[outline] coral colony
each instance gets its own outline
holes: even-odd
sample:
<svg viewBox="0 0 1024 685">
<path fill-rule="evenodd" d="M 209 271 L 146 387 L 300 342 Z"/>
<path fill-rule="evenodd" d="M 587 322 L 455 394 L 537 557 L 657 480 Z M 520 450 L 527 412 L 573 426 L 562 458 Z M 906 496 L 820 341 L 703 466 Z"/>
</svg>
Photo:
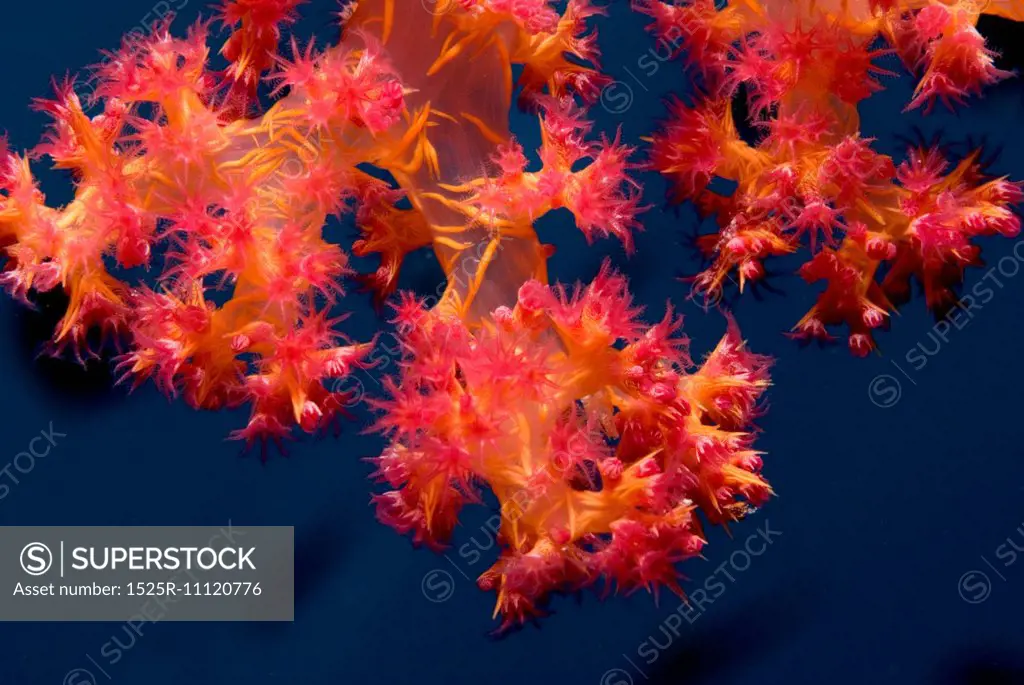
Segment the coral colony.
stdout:
<svg viewBox="0 0 1024 685">
<path fill-rule="evenodd" d="M 711 265 L 694 279 L 695 289 L 715 302 L 730 281 L 743 288 L 765 277 L 764 260 L 806 249 L 808 257 L 798 272 L 808 283 L 825 282 L 817 303 L 794 327 L 795 338 L 829 339 L 829 327 L 846 326 L 850 351 L 864 357 L 875 347 L 872 331 L 886 324 L 896 305 L 908 300 L 912 277 L 923 285 L 928 307 L 942 315 L 957 303 L 954 288 L 962 282 L 965 267 L 981 264 L 974 238 L 991 235 L 1016 236 L 1021 222 L 1008 208 L 1023 198 L 1019 184 L 985 176 L 976 153 L 954 164 L 936 147 L 914 147 L 900 164 L 872 149 L 872 140 L 860 136 L 857 105 L 882 87 L 879 77 L 896 75 L 876 64 L 879 57 L 894 52 L 919 80 L 907 109 L 930 109 L 938 102 L 951 107 L 1011 74 L 998 69 L 975 26 L 982 12 L 1017 20 L 1024 20 L 1024 2 L 959 0 L 779 0 L 731 2 L 726 6 L 707 0 L 671 4 L 653 0 L 634 0 L 634 7 L 653 18 L 650 31 L 679 50 L 703 91 L 693 106 L 674 101 L 667 123 L 651 140 L 650 165 L 670 180 L 673 198 L 692 201 L 703 214 L 716 216 L 720 232 L 697 239 Z M 736 130 L 731 103 L 745 92 L 753 126 L 763 134 L 755 146 L 743 141 Z M 708 188 L 715 176 L 736 182 L 736 191 L 727 197 Z"/>
<path fill-rule="evenodd" d="M 119 373 L 134 385 L 148 380 L 197 408 L 251 407 L 251 420 L 233 437 L 262 445 L 333 425 L 351 399 L 338 382 L 369 362 L 374 340 L 350 341 L 340 331 L 343 278 L 355 276 L 391 307 L 403 345 L 399 373 L 374 403 L 388 446 L 374 463 L 389 491 L 372 498 L 379 520 L 433 548 L 447 544 L 463 503 L 480 503 L 485 487 L 501 502 L 501 556 L 478 583 L 495 594 L 503 628 L 540 615 L 552 593 L 591 587 L 608 591 L 681 590 L 676 563 L 702 552 L 701 520 L 721 525 L 739 520 L 771 496 L 753 443 L 770 361 L 747 350 L 734 323 L 702 364 L 694 364 L 672 307 L 659 322 L 644 322 L 622 276 L 607 264 L 590 284 L 548 284 L 547 256 L 532 224 L 551 209 L 566 209 L 588 240 L 611 235 L 632 252 L 642 189 L 631 178 L 633 148 L 594 133 L 586 111 L 610 80 L 600 73 L 594 26 L 603 12 L 588 0 L 554 4 L 543 0 L 364 0 L 342 8 L 343 39 L 325 50 L 283 36 L 302 0 L 225 0 L 216 16 L 173 38 L 167 20 L 107 56 L 90 77 L 93 96 L 83 102 L 71 80 L 57 85 L 55 98 L 34 103 L 54 121 L 45 139 L 25 156 L 3 148 L 0 163 L 0 233 L 7 251 L 3 285 L 18 300 L 59 288 L 70 300 L 50 351 L 84 359 L 109 337 L 120 343 Z M 1002 77 L 973 26 L 978 14 L 962 3 L 737 3 L 724 8 L 699 0 L 675 5 L 638 1 L 661 36 L 683 31 L 685 54 L 707 93 L 694 107 L 674 104 L 671 122 L 652 141 L 649 164 L 673 180 L 676 194 L 719 216 L 722 233 L 701 240 L 714 265 L 697 278 L 702 291 L 715 294 L 735 272 L 740 284 L 760 278 L 763 259 L 808 244 L 813 256 L 801 274 L 829 282 L 820 302 L 798 327 L 800 335 L 823 336 L 827 325 L 848 323 L 853 351 L 864 354 L 912 275 L 922 280 L 933 308 L 949 302 L 964 267 L 978 260 L 972 237 L 1019 230 L 1007 206 L 1021 198 L 1017 185 L 983 176 L 975 156 L 951 167 L 936 150 L 914 150 L 899 167 L 858 136 L 855 104 L 878 88 L 875 37 L 884 36 L 923 77 L 912 107 L 959 99 Z M 405 254 L 432 247 L 449 279 L 443 296 L 433 308 L 395 287 Z M 351 211 L 361 234 L 351 251 L 380 258 L 374 274 L 352 274 L 342 248 L 324 240 L 325 222 Z M 41 156 L 73 174 L 76 196 L 66 207 L 49 207 L 28 165 Z M 543 136 L 534 166 L 508 129 L 512 99 L 537 114 Z M 739 140 L 729 102 L 743 86 L 764 139 L 755 148 Z M 225 69 L 213 69 L 208 45 L 211 26 L 226 26 Z M 713 176 L 735 179 L 740 187 L 730 198 L 706 190 Z M 158 276 L 156 288 L 130 278 L 136 266 Z M 985 10 L 1016 16 L 1015 3 L 989 2 Z M 881 262 L 890 264 L 885 280 L 873 280 Z"/>
</svg>

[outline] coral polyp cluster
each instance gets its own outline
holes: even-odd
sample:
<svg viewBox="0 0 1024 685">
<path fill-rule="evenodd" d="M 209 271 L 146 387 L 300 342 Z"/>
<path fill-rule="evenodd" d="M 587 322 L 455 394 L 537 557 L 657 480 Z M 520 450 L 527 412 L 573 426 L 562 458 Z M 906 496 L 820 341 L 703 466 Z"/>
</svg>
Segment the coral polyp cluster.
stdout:
<svg viewBox="0 0 1024 685">
<path fill-rule="evenodd" d="M 35 187 L 25 159 L 7 154 L 1 225 L 10 258 L 4 280 L 15 293 L 63 287 L 71 302 L 54 338 L 57 347 L 70 346 L 79 358 L 89 351 L 89 330 L 98 326 L 125 335 L 130 342 L 119 368 L 136 383 L 151 376 L 169 393 L 180 393 L 195 407 L 215 408 L 249 402 L 254 409 L 249 425 L 238 435 L 248 440 L 283 437 L 294 423 L 311 432 L 333 420 L 347 399 L 325 388 L 325 381 L 347 374 L 370 347 L 340 344 L 327 313 L 341 292 L 340 279 L 348 272 L 344 254 L 320 235 L 327 215 L 341 213 L 347 200 L 380 183 L 353 167 L 374 154 L 366 128 L 401 113 L 401 86 L 367 51 L 341 59 L 336 71 L 357 83 L 360 69 L 371 76 L 349 89 L 352 110 L 343 110 L 335 123 L 360 131 L 348 144 L 307 152 L 313 146 L 286 126 L 283 107 L 272 112 L 277 124 L 226 116 L 212 103 L 219 88 L 206 69 L 206 30 L 199 24 L 182 40 L 163 32 L 127 46 L 97 73 L 101 114 L 88 117 L 70 84 L 59 86 L 56 99 L 37 104 L 55 120 L 47 139 L 34 151 L 74 174 L 77 195 L 68 206 L 52 210 Z M 106 267 L 109 254 L 120 268 L 158 267 L 160 290 L 123 282 Z M 207 294 L 226 290 L 228 301 L 218 307 Z M 397 98 L 381 99 L 380 91 L 396 92 Z"/>
<path fill-rule="evenodd" d="M 379 479 L 394 489 L 374 498 L 379 519 L 420 542 L 437 547 L 448 542 L 462 505 L 481 502 L 479 488 L 487 486 L 501 503 L 501 557 L 478 581 L 482 589 L 495 590 L 504 627 L 541 614 L 550 593 L 598 585 L 607 591 L 668 588 L 682 595 L 676 563 L 699 554 L 704 544 L 697 512 L 715 524 L 736 521 L 769 498 L 770 489 L 760 475 L 761 457 L 752 447 L 754 421 L 768 383 L 768 359 L 748 352 L 735 325 L 696 370 L 688 355 L 688 343 L 671 308 L 659 324 L 644 325 L 627 292 L 625 279 L 606 266 L 594 281 L 571 294 L 531 280 L 521 287 L 514 307 L 498 307 L 472 332 L 461 319 L 425 309 L 409 297 L 396 308 L 406 354 L 378 425 L 393 441 L 377 461 Z"/>
<path fill-rule="evenodd" d="M 717 217 L 719 232 L 699 237 L 698 245 L 711 265 L 694 279 L 695 290 L 715 302 L 732 282 L 742 290 L 765 277 L 765 260 L 807 249 L 809 256 L 799 275 L 809 282 L 824 281 L 827 286 L 810 312 L 793 328 L 796 338 L 830 339 L 830 327 L 846 326 L 851 352 L 863 356 L 875 347 L 873 333 L 909 295 L 912 278 L 923 284 L 928 306 L 942 316 L 953 304 L 966 268 L 980 264 L 976 238 L 988 235 L 1016 236 L 1021 222 L 1009 209 L 1023 198 L 1019 184 L 986 175 L 977 153 L 953 161 L 937 146 L 913 147 L 900 164 L 875 150 L 859 130 L 858 103 L 882 88 L 881 77 L 895 75 L 877 63 L 883 55 L 894 52 L 921 78 L 908 108 L 931 108 L 936 101 L 952 106 L 1011 74 L 994 67 L 994 55 L 974 26 L 983 11 L 1019 20 L 1024 18 L 1024 5 L 1016 2 L 748 2 L 719 7 L 709 0 L 670 4 L 652 0 L 636 0 L 635 7 L 653 18 L 652 32 L 682 49 L 702 91 L 694 103 L 673 102 L 667 123 L 652 138 L 649 164 L 668 178 L 674 198 L 693 201 L 700 212 Z M 733 117 L 733 99 L 745 96 L 752 123 L 760 138 L 753 144 L 742 138 Z M 727 195 L 713 189 L 718 178 L 734 181 L 735 191 Z"/>
<path fill-rule="evenodd" d="M 432 245 L 449 271 L 464 264 L 470 247 L 491 246 L 447 300 L 457 308 L 471 307 L 500 241 L 520 240 L 533 249 L 523 268 L 487 290 L 491 299 L 510 297 L 527 277 L 543 274 L 545 253 L 532 230 L 532 220 L 555 207 L 568 206 L 588 233 L 615 233 L 627 241 L 637 204 L 625 176 L 629 147 L 583 141 L 587 126 L 567 101 L 570 92 L 594 94 L 602 80 L 586 62 L 597 55 L 584 23 L 596 10 L 577 0 L 561 15 L 545 3 L 462 2 L 405 13 L 391 0 L 348 7 L 343 42 L 325 50 L 282 39 L 283 28 L 294 21 L 298 0 L 229 0 L 216 18 L 231 31 L 221 51 L 229 61 L 228 69 L 210 67 L 209 22 L 197 23 L 180 39 L 161 21 L 147 37 L 132 37 L 93 71 L 91 101 L 81 101 L 71 80 L 57 85 L 55 98 L 35 102 L 54 121 L 45 139 L 27 156 L 0 149 L 0 237 L 8 254 L 3 283 L 17 298 L 61 288 L 70 302 L 53 338 L 53 350 L 82 358 L 97 354 L 97 341 L 111 337 L 124 347 L 119 370 L 133 385 L 151 377 L 164 390 L 204 409 L 250 404 L 252 419 L 236 436 L 249 442 L 285 439 L 296 425 L 311 433 L 332 423 L 350 400 L 336 382 L 361 364 L 372 345 L 347 341 L 337 329 L 343 277 L 351 275 L 343 249 L 323 239 L 324 223 L 353 209 L 363 237 L 353 245 L 357 255 L 381 254 L 381 268 L 364 280 L 383 298 L 393 291 L 401 258 L 410 250 Z M 523 64 L 522 95 L 546 112 L 544 170 L 528 175 L 507 130 L 512 63 Z M 32 174 L 28 161 L 44 157 L 73 176 L 76 197 L 64 207 L 49 207 Z M 265 108 L 257 94 L 260 81 L 271 83 L 273 104 Z M 395 177 L 397 187 L 367 172 L 367 164 Z M 137 266 L 149 271 L 146 280 L 135 279 Z"/>
</svg>

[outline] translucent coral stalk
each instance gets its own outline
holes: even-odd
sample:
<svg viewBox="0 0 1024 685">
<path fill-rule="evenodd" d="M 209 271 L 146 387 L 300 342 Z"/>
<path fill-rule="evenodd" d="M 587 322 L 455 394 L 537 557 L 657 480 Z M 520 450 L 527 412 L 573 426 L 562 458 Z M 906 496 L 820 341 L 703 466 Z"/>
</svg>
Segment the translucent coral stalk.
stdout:
<svg viewBox="0 0 1024 685">
<path fill-rule="evenodd" d="M 515 289 L 529 278 L 546 279 L 545 262 L 548 252 L 539 242 L 531 225 L 545 213 L 563 206 L 571 210 L 584 234 L 613 234 L 629 247 L 638 211 L 638 188 L 627 176 L 631 149 L 617 141 L 588 141 L 590 127 L 581 108 L 570 103 L 570 94 L 593 100 L 607 79 L 598 73 L 595 36 L 587 20 L 600 12 L 587 0 L 572 0 L 560 15 L 550 2 L 505 3 L 487 0 L 443 3 L 434 10 L 430 32 L 424 32 L 422 14 L 396 12 L 393 0 L 362 1 L 349 25 L 356 29 L 375 32 L 406 87 L 406 107 L 413 117 L 423 117 L 417 141 L 402 157 L 376 162 L 393 174 L 428 227 L 436 254 L 448 273 L 463 273 L 466 277 L 450 278 L 442 305 L 472 317 L 513 301 Z M 364 224 L 365 237 L 358 249 L 363 253 L 382 253 L 382 269 L 369 281 L 383 297 L 394 290 L 401 256 L 423 245 L 427 230 L 410 222 L 396 229 L 393 221 Z M 507 125 L 514 88 L 512 65 L 521 65 L 521 104 L 537 109 L 543 130 L 542 170 L 530 171 Z"/>
</svg>

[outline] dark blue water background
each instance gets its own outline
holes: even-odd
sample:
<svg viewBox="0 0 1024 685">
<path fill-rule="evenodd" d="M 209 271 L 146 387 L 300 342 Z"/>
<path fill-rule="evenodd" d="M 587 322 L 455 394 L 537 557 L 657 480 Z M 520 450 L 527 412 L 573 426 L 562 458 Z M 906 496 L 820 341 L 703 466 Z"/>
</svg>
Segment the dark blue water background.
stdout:
<svg viewBox="0 0 1024 685">
<path fill-rule="evenodd" d="M 36 314 L 0 297 L 0 466 L 49 425 L 68 436 L 0 501 L 0 524 L 291 525 L 296 527 L 296 618 L 293 624 L 151 624 L 133 641 L 118 624 L 7 624 L 0 627 L 0 684 L 58 685 L 69 671 L 99 660 L 111 682 L 128 685 L 201 684 L 569 684 L 626 683 L 731 684 L 1022 683 L 1024 557 L 1007 566 L 996 552 L 1009 538 L 1024 548 L 1024 422 L 1022 418 L 1024 275 L 1003 277 L 993 297 L 916 372 L 904 358 L 919 343 L 934 351 L 933 321 L 919 299 L 903 309 L 876 356 L 855 360 L 843 347 L 801 349 L 782 335 L 813 303 L 814 292 L 782 269 L 772 283 L 786 294 L 745 297 L 733 308 L 753 349 L 778 359 L 760 444 L 777 497 L 729 536 L 712 530 L 706 558 L 685 565 L 693 588 L 717 578 L 726 589 L 687 621 L 667 620 L 680 603 L 669 594 L 657 606 L 645 593 L 600 603 L 591 595 L 557 599 L 541 629 L 530 627 L 497 641 L 488 636 L 493 598 L 471 582 L 489 564 L 422 551 L 373 520 L 366 457 L 380 453 L 381 439 L 359 433 L 369 419 L 364 411 L 340 438 L 296 443 L 289 459 L 238 458 L 238 445 L 223 438 L 246 421 L 244 412 L 196 412 L 145 385 L 129 397 L 102 366 L 85 371 L 34 357 L 53 315 Z M 17 149 L 36 143 L 46 120 L 27 108 L 31 98 L 48 94 L 49 79 L 96 62 L 99 49 L 116 47 L 122 34 L 154 18 L 143 0 L 84 2 L 5 2 L 0 30 L 0 123 Z M 606 255 L 630 276 L 634 291 L 656 320 L 669 299 L 684 312 L 695 354 L 704 354 L 724 331 L 725 319 L 686 301 L 688 286 L 674 277 L 699 267 L 686 239 L 698 225 L 693 210 L 663 208 L 664 181 L 643 174 L 650 211 L 632 259 L 608 239 L 589 248 L 564 213 L 540 221 L 541 238 L 558 246 L 550 271 L 559 280 L 591 279 Z M 863 130 L 883 151 L 901 158 L 906 141 L 941 133 L 948 144 L 984 143 L 996 171 L 1024 179 L 1021 81 L 1005 83 L 957 114 L 902 114 L 912 82 L 886 78 L 887 90 L 862 106 Z M 662 113 L 661 97 L 687 87 L 678 64 L 656 65 L 642 19 L 617 0 L 600 26 L 606 69 L 630 88 L 635 102 L 621 114 L 595 108 L 597 128 L 638 143 Z M 409 261 L 401 285 L 429 295 L 441 282 L 437 266 L 426 254 Z M 296 33 L 333 41 L 332 2 L 308 4 Z M 381 325 L 364 295 L 352 294 L 344 302 L 354 313 L 345 331 L 365 340 Z M 868 385 L 882 373 L 901 382 L 900 401 L 884 409 L 871 402 Z M 428 602 L 420 584 L 435 569 L 451 574 L 453 595 L 443 603 Z M 971 604 L 961 597 L 960 578 L 975 570 L 991 578 L 988 600 Z M 467 511 L 455 545 L 487 539 L 481 528 L 492 511 Z M 760 557 L 732 556 L 765 525 L 780 533 Z M 43 188 L 54 201 L 70 197 L 67 179 L 39 167 Z M 528 149 L 539 141 L 534 120 L 517 113 L 513 127 Z M 984 254 L 990 266 L 1010 254 L 1014 240 L 984 240 Z M 183 7 L 175 26 L 180 32 L 204 8 L 194 0 Z M 115 663 L 100 654 L 115 636 L 126 646 Z M 976 600 L 978 576 L 971 576 L 967 596 Z M 967 279 L 970 288 L 985 272 L 977 269 Z"/>
</svg>

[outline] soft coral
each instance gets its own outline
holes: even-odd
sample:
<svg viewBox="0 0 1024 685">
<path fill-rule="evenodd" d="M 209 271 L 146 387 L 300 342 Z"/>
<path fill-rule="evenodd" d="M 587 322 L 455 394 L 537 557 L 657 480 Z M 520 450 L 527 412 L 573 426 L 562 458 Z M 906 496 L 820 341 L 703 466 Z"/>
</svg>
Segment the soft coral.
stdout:
<svg viewBox="0 0 1024 685">
<path fill-rule="evenodd" d="M 672 200 L 692 200 L 702 215 L 716 218 L 719 230 L 696 240 L 709 265 L 692 279 L 695 293 L 716 302 L 735 272 L 738 288 L 765 277 L 764 258 L 795 252 L 806 243 L 811 255 L 799 272 L 807 281 L 827 284 L 816 305 L 795 327 L 795 338 L 829 338 L 828 326 L 847 325 L 851 350 L 861 356 L 874 348 L 873 330 L 885 324 L 895 305 L 908 298 L 911 277 L 923 282 L 928 306 L 939 314 L 952 303 L 966 267 L 980 263 L 976 238 L 985 235 L 1015 236 L 1020 226 L 1010 207 L 1020 201 L 1019 185 L 983 175 L 974 153 L 949 172 L 938 151 L 910 150 L 910 160 L 897 169 L 891 158 L 873 149 L 873 140 L 860 136 L 857 104 L 882 87 L 880 77 L 896 75 L 881 65 L 880 59 L 895 51 L 912 70 L 924 73 L 909 107 L 930 107 L 935 100 L 958 101 L 1009 75 L 994 66 L 995 53 L 988 49 L 975 26 L 981 12 L 1004 13 L 1006 7 L 965 2 L 798 3 L 769 1 L 720 5 L 704 0 L 673 4 L 643 0 L 633 5 L 655 20 L 649 30 L 664 38 L 673 32 L 710 82 L 691 104 L 669 103 L 670 119 L 651 138 L 649 165 L 669 179 Z M 746 90 L 752 127 L 768 133 L 750 144 L 742 139 L 733 120 L 732 99 Z M 716 177 L 736 182 L 735 193 L 720 194 L 708 188 Z M 879 45 L 879 38 L 887 39 L 893 50 Z"/>
<path fill-rule="evenodd" d="M 571 294 L 530 281 L 522 287 L 515 307 L 496 310 L 471 332 L 462 321 L 435 311 L 414 316 L 403 305 L 403 319 L 413 322 L 404 335 L 399 381 L 390 385 L 393 399 L 382 403 L 381 427 L 394 440 L 377 461 L 377 475 L 391 490 L 374 498 L 380 520 L 437 548 L 448 542 L 458 508 L 477 499 L 476 487 L 488 485 L 502 505 L 501 556 L 479 579 L 480 588 L 495 591 L 503 628 L 543 614 L 543 604 L 552 593 L 604 582 L 623 590 L 668 588 L 681 593 L 675 563 L 698 554 L 704 544 L 693 502 L 701 503 L 712 522 L 733 522 L 764 501 L 770 491 L 760 476 L 761 461 L 750 448 L 751 422 L 767 384 L 768 359 L 747 352 L 734 326 L 698 373 L 687 374 L 686 340 L 679 335 L 680 321 L 670 314 L 651 328 L 641 322 L 622 277 L 606 266 L 592 283 Z"/>
</svg>

